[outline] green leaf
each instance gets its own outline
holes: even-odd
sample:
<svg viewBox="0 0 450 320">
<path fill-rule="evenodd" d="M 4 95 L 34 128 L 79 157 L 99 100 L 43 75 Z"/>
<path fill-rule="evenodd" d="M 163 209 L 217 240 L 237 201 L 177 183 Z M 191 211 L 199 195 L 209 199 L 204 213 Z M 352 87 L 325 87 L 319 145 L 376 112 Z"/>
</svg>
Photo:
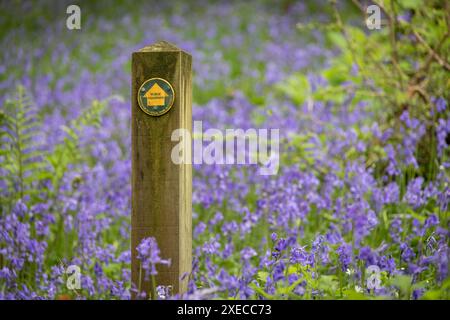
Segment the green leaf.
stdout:
<svg viewBox="0 0 450 320">
<path fill-rule="evenodd" d="M 354 300 L 368 300 L 368 297 L 366 296 L 362 293 L 352 289 L 344 289 L 343 292 L 347 299 Z"/>
<path fill-rule="evenodd" d="M 254 283 L 251 283 L 249 286 L 259 294 L 265 298 L 268 299 L 274 299 L 274 296 L 269 294 L 266 292 L 261 288 Z"/>
<path fill-rule="evenodd" d="M 335 31 L 331 31 L 326 34 L 329 41 L 334 45 L 342 49 L 345 48 L 346 48 L 347 44 L 345 39 L 341 32 Z"/>
<path fill-rule="evenodd" d="M 302 105 L 310 94 L 310 87 L 309 82 L 306 76 L 302 74 L 297 73 L 288 78 L 282 83 L 276 85 L 276 88 L 283 93 L 287 95 L 298 105 Z"/>
<path fill-rule="evenodd" d="M 418 8 L 418 7 L 423 5 L 423 1 L 421 0 L 400 0 L 399 3 L 401 7 L 408 9 L 414 9 Z"/>
<path fill-rule="evenodd" d="M 408 275 L 396 275 L 390 280 L 390 284 L 397 287 L 404 293 L 405 293 L 409 292 L 411 287 L 412 281 L 412 277 Z"/>
<path fill-rule="evenodd" d="M 330 68 L 324 71 L 323 75 L 328 81 L 332 86 L 337 86 L 348 80 L 349 72 L 348 67 L 342 64 L 335 64 Z"/>
<path fill-rule="evenodd" d="M 262 282 L 265 283 L 267 282 L 267 279 L 269 275 L 269 272 L 263 271 L 259 271 L 257 274 L 257 279 Z"/>
</svg>

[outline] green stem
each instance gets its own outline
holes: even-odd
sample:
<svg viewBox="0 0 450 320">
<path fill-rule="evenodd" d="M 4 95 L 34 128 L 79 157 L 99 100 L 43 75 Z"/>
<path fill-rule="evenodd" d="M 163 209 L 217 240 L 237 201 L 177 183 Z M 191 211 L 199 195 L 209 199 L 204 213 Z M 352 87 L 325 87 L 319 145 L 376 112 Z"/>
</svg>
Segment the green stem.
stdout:
<svg viewBox="0 0 450 320">
<path fill-rule="evenodd" d="M 151 278 L 151 292 L 152 298 L 153 300 L 157 300 L 156 289 L 156 284 L 155 275 L 152 275 Z"/>
<path fill-rule="evenodd" d="M 141 291 L 142 275 L 142 265 L 140 262 L 139 272 L 138 287 L 138 296 L 140 295 Z"/>
<path fill-rule="evenodd" d="M 339 283 L 340 297 L 343 298 L 343 285 L 342 270 L 340 262 L 338 265 L 338 271 Z"/>
</svg>

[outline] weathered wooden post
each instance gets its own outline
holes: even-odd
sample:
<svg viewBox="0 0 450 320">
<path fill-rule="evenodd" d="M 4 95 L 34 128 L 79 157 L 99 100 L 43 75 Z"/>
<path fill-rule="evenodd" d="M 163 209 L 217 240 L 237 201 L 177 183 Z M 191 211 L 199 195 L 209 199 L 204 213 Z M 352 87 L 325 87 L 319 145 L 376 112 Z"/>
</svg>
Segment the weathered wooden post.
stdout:
<svg viewBox="0 0 450 320">
<path fill-rule="evenodd" d="M 187 288 L 187 277 L 181 281 L 182 274 L 191 271 L 192 251 L 192 214 L 191 210 L 192 188 L 192 168 L 190 164 L 176 165 L 171 159 L 171 151 L 176 142 L 171 141 L 172 132 L 178 128 L 192 130 L 192 75 L 191 70 L 192 60 L 191 56 L 168 42 L 162 41 L 132 53 L 132 232 L 131 239 L 132 261 L 132 281 L 136 287 L 151 293 L 151 283 L 143 278 L 139 284 L 139 261 L 137 257 L 136 247 L 143 238 L 151 236 L 156 238 L 161 251 L 161 258 L 171 258 L 171 267 L 161 266 L 156 277 L 156 285 L 172 286 L 174 293 L 184 293 Z M 191 148 L 190 140 L 185 146 Z M 186 151 L 190 154 L 190 149 Z"/>
</svg>

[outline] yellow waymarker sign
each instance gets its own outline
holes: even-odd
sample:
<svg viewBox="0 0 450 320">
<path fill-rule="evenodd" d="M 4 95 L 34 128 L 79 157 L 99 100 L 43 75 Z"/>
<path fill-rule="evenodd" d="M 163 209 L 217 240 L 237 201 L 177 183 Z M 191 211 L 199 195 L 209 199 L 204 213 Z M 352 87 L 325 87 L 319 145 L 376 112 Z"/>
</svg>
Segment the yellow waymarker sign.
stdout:
<svg viewBox="0 0 450 320">
<path fill-rule="evenodd" d="M 173 88 L 169 82 L 161 78 L 152 78 L 147 80 L 141 85 L 139 89 L 137 98 L 139 106 L 143 111 L 149 115 L 154 116 L 159 116 L 164 114 L 169 111 L 173 104 L 175 99 L 175 93 Z"/>
</svg>

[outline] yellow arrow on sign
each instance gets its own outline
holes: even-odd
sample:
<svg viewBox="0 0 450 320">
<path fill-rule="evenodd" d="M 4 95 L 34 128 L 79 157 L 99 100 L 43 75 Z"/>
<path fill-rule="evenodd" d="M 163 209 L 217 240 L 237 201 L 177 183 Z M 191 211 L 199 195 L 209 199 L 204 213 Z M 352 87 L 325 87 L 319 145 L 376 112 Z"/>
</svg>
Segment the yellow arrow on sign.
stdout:
<svg viewBox="0 0 450 320">
<path fill-rule="evenodd" d="M 147 106 L 161 106 L 165 104 L 165 99 L 168 95 L 156 82 L 146 93 L 144 96 L 147 100 Z"/>
</svg>

